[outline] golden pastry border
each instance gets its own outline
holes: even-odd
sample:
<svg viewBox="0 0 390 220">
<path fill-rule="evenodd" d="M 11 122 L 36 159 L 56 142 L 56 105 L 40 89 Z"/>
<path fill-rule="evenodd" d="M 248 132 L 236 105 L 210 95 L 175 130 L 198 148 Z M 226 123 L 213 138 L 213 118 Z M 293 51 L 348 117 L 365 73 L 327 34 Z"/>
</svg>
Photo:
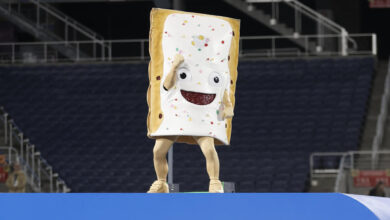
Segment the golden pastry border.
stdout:
<svg viewBox="0 0 390 220">
<path fill-rule="evenodd" d="M 161 124 L 164 116 L 160 104 L 160 85 L 162 80 L 164 56 L 163 57 L 162 43 L 162 39 L 164 28 L 164 23 L 168 15 L 175 13 L 190 14 L 201 16 L 209 16 L 218 18 L 229 22 L 232 28 L 234 35 L 232 39 L 229 55 L 230 56 L 229 63 L 230 78 L 231 78 L 229 95 L 234 109 L 235 103 L 235 95 L 237 76 L 237 71 L 239 47 L 240 25 L 240 20 L 221 16 L 217 16 L 204 14 L 172 10 L 166 9 L 154 8 L 151 10 L 150 17 L 149 48 L 150 59 L 148 71 L 149 81 L 149 86 L 147 92 L 147 101 L 149 108 L 147 119 L 147 136 L 153 140 L 159 137 L 150 135 L 157 130 Z M 191 136 L 179 136 L 176 142 L 191 144 L 197 144 Z M 227 119 L 226 132 L 229 145 L 230 144 L 232 127 L 232 119 Z M 215 145 L 225 145 L 222 142 L 214 138 L 215 142 Z"/>
</svg>

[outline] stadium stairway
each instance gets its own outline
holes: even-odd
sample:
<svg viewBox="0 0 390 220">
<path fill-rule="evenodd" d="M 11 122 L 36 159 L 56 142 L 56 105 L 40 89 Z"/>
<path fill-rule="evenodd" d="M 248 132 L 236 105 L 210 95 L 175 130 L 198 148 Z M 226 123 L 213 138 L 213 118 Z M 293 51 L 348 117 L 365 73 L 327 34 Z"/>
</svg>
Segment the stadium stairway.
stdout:
<svg viewBox="0 0 390 220">
<path fill-rule="evenodd" d="M 4 134 L 5 132 L 3 124 L 1 124 L 0 127 L 0 147 L 5 146 L 7 146 L 5 142 Z M 4 182 L 0 182 L 0 192 L 8 192 L 8 188 L 6 186 Z"/>
<path fill-rule="evenodd" d="M 42 41 L 51 42 L 55 41 L 60 42 L 67 41 L 85 41 L 89 40 L 98 43 L 90 46 L 103 46 L 102 41 L 103 37 L 63 13 L 44 1 L 36 0 L 28 0 L 26 1 L 4 1 L 0 2 L 0 16 L 17 26 L 17 27 L 33 36 L 37 39 Z M 56 50 L 66 58 L 75 61 L 81 58 L 91 58 L 93 54 L 92 49 L 84 50 L 80 50 L 78 46 L 73 45 L 70 43 L 59 43 L 57 44 L 49 44 L 50 47 Z M 41 58 L 47 59 L 45 52 L 39 55 L 43 57 Z M 36 19 L 39 15 L 47 19 Z M 16 53 L 16 59 L 20 59 L 20 55 Z M 57 28 L 53 27 L 52 23 L 56 23 Z M 66 27 L 66 29 L 62 29 L 58 27 Z M 36 13 L 38 11 L 38 15 Z"/>
<path fill-rule="evenodd" d="M 4 138 L 5 133 L 4 126 L 1 120 L 0 131 L 0 147 L 8 147 L 10 146 L 8 142 L 7 144 L 5 141 L 5 136 Z M 8 188 L 5 184 L 5 182 L 0 182 L 0 192 L 8 192 Z M 34 192 L 33 187 L 27 182 L 26 188 L 26 192 Z M 7 152 L 9 151 L 5 150 L 0 150 L 0 154 L 5 154 L 6 156 L 8 155 Z M 5 157 L 9 165 L 9 158 Z M 14 146 L 15 150 L 17 150 L 16 143 Z M 14 160 L 16 159 L 14 158 L 13 158 Z"/>
<path fill-rule="evenodd" d="M 292 27 L 286 22 L 277 19 L 274 21 L 272 15 L 265 11 L 261 9 L 263 7 L 256 7 L 260 4 L 251 3 L 244 0 L 223 0 L 228 4 L 234 7 L 238 10 L 244 13 L 250 17 L 264 25 L 279 34 L 283 36 L 292 36 L 295 34 L 303 34 L 298 32 Z M 315 52 L 316 43 L 310 41 L 306 43 L 304 39 L 286 38 L 303 48 L 307 51 Z M 323 19 L 321 18 L 322 14 L 318 14 L 318 20 L 315 22 L 321 23 Z M 295 6 L 296 9 L 301 10 L 299 6 Z M 295 1 L 290 4 L 295 5 Z"/>
<path fill-rule="evenodd" d="M 6 146 L 4 135 L 5 132 L 4 127 L 3 125 L 0 125 L 0 146 Z M 8 189 L 5 185 L 5 183 L 0 182 L 0 192 L 7 192 L 8 190 Z"/>
<path fill-rule="evenodd" d="M 152 150 L 154 142 L 146 138 L 146 117 L 147 113 L 146 94 L 148 84 L 146 64 L 118 63 L 114 64 L 85 64 L 33 66 L 8 66 L 0 67 L 0 99 L 5 108 L 12 116 L 18 126 L 65 181 L 73 192 L 145 192 L 155 178 L 152 160 Z M 370 92 L 374 65 L 374 57 L 359 57 L 357 58 L 323 58 L 243 61 L 239 64 L 235 111 L 231 146 L 218 147 L 221 165 L 221 180 L 236 182 L 236 192 L 301 192 L 307 190 L 305 183 L 308 179 L 310 153 L 315 152 L 358 150 Z M 208 182 L 203 155 L 198 147 L 180 144 L 174 144 L 174 182 L 180 184 L 181 191 L 207 191 Z M 320 166 L 337 166 L 331 157 Z"/>
<path fill-rule="evenodd" d="M 390 114 L 388 110 L 387 114 L 386 119 L 382 146 L 380 146 L 380 150 L 386 151 L 390 151 Z M 378 162 L 378 167 L 381 168 L 390 168 L 390 154 L 381 154 L 383 155 L 379 155 Z M 390 61 L 382 61 L 380 67 L 382 68 L 378 71 L 387 72 L 385 73 L 390 74 Z M 389 110 L 389 105 L 388 108 Z"/>
<path fill-rule="evenodd" d="M 5 135 L 4 125 L 0 125 L 0 146 L 6 146 L 5 139 L 4 135 Z"/>
<path fill-rule="evenodd" d="M 375 73 L 373 84 L 367 115 L 361 142 L 360 150 L 371 150 L 372 148 L 373 141 L 376 131 L 376 126 L 381 105 L 381 101 L 382 95 L 384 91 L 384 84 L 387 73 L 388 68 L 387 61 L 378 61 L 377 67 Z M 384 135 L 385 139 L 388 135 Z M 389 130 L 388 133 L 390 135 Z"/>
<path fill-rule="evenodd" d="M 384 132 L 384 138 L 382 146 L 382 150 L 390 150 L 390 116 L 389 111 L 387 115 L 386 127 Z M 390 71 L 388 65 L 390 63 L 386 62 L 382 62 L 381 65 L 381 71 L 385 72 L 389 74 L 390 74 Z M 377 108 L 380 108 L 380 105 L 378 104 L 379 107 Z M 383 81 L 385 81 L 384 79 Z"/>
</svg>

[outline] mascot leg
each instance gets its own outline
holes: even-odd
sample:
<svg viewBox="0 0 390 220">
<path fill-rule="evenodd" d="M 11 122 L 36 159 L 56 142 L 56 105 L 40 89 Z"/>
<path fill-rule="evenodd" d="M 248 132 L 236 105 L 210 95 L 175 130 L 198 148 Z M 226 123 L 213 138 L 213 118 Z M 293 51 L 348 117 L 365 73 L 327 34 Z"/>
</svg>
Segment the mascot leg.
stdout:
<svg viewBox="0 0 390 220">
<path fill-rule="evenodd" d="M 194 137 L 195 141 L 196 140 L 200 147 L 206 159 L 206 165 L 208 174 L 210 178 L 209 192 L 216 193 L 223 193 L 223 188 L 221 183 L 219 179 L 219 171 L 220 167 L 218 155 L 215 149 L 214 143 L 214 139 L 211 137 Z"/>
<path fill-rule="evenodd" d="M 148 192 L 149 193 L 168 193 L 169 191 L 168 184 L 166 183 L 166 179 L 168 172 L 168 166 L 166 158 L 166 155 L 172 145 L 177 138 L 178 137 L 162 137 L 157 139 L 156 140 L 155 145 L 153 151 L 153 156 L 155 171 L 157 176 L 157 180 L 152 184 Z"/>
</svg>

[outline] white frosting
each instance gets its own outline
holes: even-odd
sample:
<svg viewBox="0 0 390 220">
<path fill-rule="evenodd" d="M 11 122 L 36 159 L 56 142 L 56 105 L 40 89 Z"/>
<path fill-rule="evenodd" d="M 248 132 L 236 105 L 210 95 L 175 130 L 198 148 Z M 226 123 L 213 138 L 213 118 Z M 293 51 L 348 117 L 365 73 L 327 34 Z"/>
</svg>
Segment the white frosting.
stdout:
<svg viewBox="0 0 390 220">
<path fill-rule="evenodd" d="M 230 78 L 228 63 L 228 59 L 232 37 L 232 29 L 229 23 L 225 20 L 209 16 L 205 16 L 188 14 L 169 14 L 164 25 L 164 31 L 162 43 L 164 58 L 164 64 L 162 81 L 163 83 L 170 70 L 176 54 L 180 54 L 184 57 L 184 61 L 177 70 L 176 81 L 175 86 L 167 91 L 163 87 L 162 82 L 160 90 L 161 96 L 161 106 L 163 113 L 163 120 L 157 131 L 151 134 L 151 136 L 183 135 L 190 136 L 208 136 L 216 138 L 225 144 L 228 144 L 226 133 L 225 120 L 221 118 L 223 107 L 222 103 L 224 91 L 229 92 Z M 206 94 L 215 94 L 215 99 L 210 103 L 201 105 L 192 103 L 182 96 L 181 90 Z M 183 73 L 187 76 L 183 80 L 179 75 Z"/>
</svg>

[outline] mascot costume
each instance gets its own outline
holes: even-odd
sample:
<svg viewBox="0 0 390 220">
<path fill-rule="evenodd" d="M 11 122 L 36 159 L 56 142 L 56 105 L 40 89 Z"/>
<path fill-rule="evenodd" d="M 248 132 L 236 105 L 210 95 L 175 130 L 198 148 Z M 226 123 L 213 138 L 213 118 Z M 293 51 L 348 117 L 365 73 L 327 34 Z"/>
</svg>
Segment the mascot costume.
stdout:
<svg viewBox="0 0 390 220">
<path fill-rule="evenodd" d="M 166 179 L 168 168 L 166 157 L 167 152 L 174 142 L 178 142 L 199 145 L 206 159 L 207 171 L 210 179 L 209 192 L 222 193 L 223 188 L 219 178 L 219 159 L 214 145 L 229 145 L 231 135 L 237 73 L 239 38 L 239 20 L 224 17 L 162 9 L 152 9 L 151 13 L 150 40 L 149 48 L 151 59 L 149 66 L 149 86 L 147 94 L 147 100 L 149 108 L 147 121 L 148 137 L 156 140 L 153 151 L 154 157 L 154 164 L 157 180 L 150 186 L 149 193 L 168 193 L 169 191 Z"/>
</svg>

